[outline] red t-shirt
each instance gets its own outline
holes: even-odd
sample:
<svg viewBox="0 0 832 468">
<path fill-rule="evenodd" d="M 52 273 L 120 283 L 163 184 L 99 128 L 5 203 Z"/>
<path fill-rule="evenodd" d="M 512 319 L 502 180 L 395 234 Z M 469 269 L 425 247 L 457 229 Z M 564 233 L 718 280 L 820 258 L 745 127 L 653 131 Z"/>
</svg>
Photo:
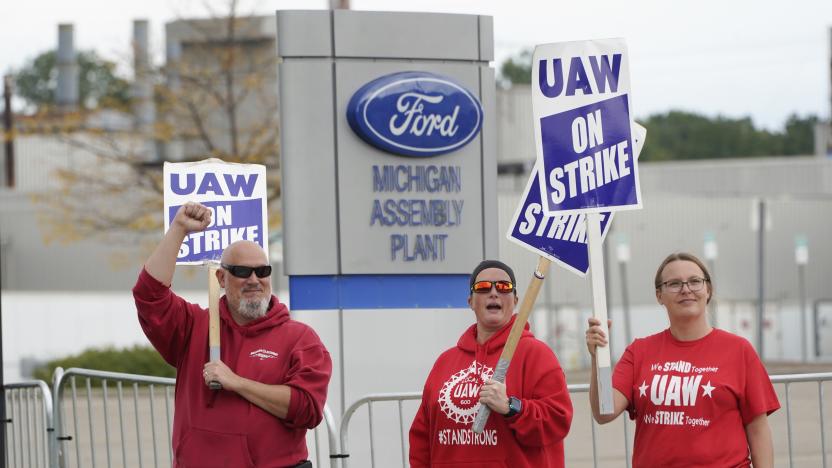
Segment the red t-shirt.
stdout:
<svg viewBox="0 0 832 468">
<path fill-rule="evenodd" d="M 692 341 L 678 341 L 668 330 L 633 342 L 626 350 L 614 369 L 613 386 L 629 400 L 628 411 L 636 423 L 633 457 L 633 467 L 680 466 L 741 467 L 750 466 L 749 451 L 745 428 L 757 416 L 774 412 L 780 405 L 769 377 L 755 351 L 747 340 L 716 328 L 703 338 Z"/>
</svg>

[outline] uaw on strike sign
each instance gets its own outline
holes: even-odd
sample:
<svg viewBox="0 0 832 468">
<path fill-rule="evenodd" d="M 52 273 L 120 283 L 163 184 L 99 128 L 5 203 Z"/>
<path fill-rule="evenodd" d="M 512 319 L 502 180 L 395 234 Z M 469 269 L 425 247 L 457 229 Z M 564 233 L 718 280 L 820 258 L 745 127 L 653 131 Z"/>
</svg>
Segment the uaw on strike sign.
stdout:
<svg viewBox="0 0 832 468">
<path fill-rule="evenodd" d="M 646 136 L 646 129 L 631 120 L 626 47 L 622 39 L 539 45 L 534 51 L 532 81 L 533 113 L 538 158 L 507 234 L 509 240 L 542 256 L 581 276 L 585 276 L 589 268 L 586 212 L 600 212 L 602 240 L 608 230 L 614 211 L 639 208 L 641 203 L 638 181 L 637 160 Z"/>
<path fill-rule="evenodd" d="M 198 202 L 209 208 L 212 213 L 211 224 L 203 231 L 190 233 L 183 241 L 177 257 L 177 264 L 192 265 L 219 260 L 224 249 L 233 242 L 240 240 L 249 240 L 260 244 L 268 256 L 266 172 L 263 165 L 226 163 L 216 158 L 192 163 L 165 163 L 163 168 L 164 188 L 165 231 L 167 231 L 179 208 L 188 201 Z"/>
<path fill-rule="evenodd" d="M 533 56 L 532 79 L 532 98 L 536 144 L 540 166 L 538 174 L 544 213 L 592 212 L 613 211 L 641 208 L 637 166 L 631 129 L 628 59 L 624 39 L 599 40 L 559 43 L 537 46 Z"/>
</svg>

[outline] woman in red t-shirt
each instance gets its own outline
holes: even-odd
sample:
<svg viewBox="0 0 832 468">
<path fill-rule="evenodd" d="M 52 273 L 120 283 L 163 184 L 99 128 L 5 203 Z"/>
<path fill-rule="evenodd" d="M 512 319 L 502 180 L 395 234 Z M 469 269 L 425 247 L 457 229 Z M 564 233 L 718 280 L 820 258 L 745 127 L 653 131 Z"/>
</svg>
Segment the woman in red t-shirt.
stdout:
<svg viewBox="0 0 832 468">
<path fill-rule="evenodd" d="M 601 424 L 609 423 L 626 409 L 636 424 L 632 465 L 637 468 L 658 466 L 773 467 L 773 443 L 767 416 L 780 407 L 768 374 L 750 343 L 742 338 L 709 325 L 706 309 L 714 291 L 709 271 L 697 257 L 685 252 L 668 255 L 658 268 L 654 282 L 657 301 L 666 308 L 670 324 L 669 328 L 657 334 L 634 340 L 627 348 L 613 371 L 614 412 L 603 416 L 598 408 L 595 346 L 607 346 L 607 340 L 598 320 L 590 317 L 586 340 L 592 359 L 592 376 L 590 380 L 590 400 L 595 420 Z"/>
</svg>

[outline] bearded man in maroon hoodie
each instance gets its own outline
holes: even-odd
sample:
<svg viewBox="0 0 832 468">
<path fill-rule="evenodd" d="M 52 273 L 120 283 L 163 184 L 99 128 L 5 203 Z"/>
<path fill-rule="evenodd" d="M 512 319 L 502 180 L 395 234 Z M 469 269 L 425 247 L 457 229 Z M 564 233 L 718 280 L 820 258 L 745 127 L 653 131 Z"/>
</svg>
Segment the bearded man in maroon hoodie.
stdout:
<svg viewBox="0 0 832 468">
<path fill-rule="evenodd" d="M 308 326 L 289 318 L 287 307 L 271 294 L 270 267 L 262 247 L 251 241 L 238 241 L 228 246 L 222 254 L 222 268 L 217 271 L 217 279 L 226 292 L 220 300 L 221 361 L 208 362 L 208 311 L 198 305 L 189 303 L 170 290 L 180 245 L 189 233 L 204 230 L 211 222 L 211 211 L 199 203 L 187 203 L 179 209 L 163 239 L 147 261 L 133 290 L 141 326 L 149 340 L 167 362 L 177 368 L 173 440 L 174 468 L 240 467 L 279 468 L 312 465 L 307 462 L 306 431 L 315 427 L 321 422 L 332 367 L 330 355 L 315 332 Z M 222 390 L 210 390 L 208 382 L 220 382 Z"/>
<path fill-rule="evenodd" d="M 556 357 L 546 344 L 536 339 L 526 324 L 506 375 L 505 384 L 490 380 L 516 317 L 513 313 L 517 299 L 513 269 L 496 260 L 487 260 L 480 263 L 471 274 L 468 302 L 477 320 L 462 335 L 455 346 L 439 356 L 425 383 L 421 403 L 410 429 L 410 468 L 442 467 L 533 468 L 562 468 L 564 464 L 563 441 L 570 428 L 573 411 L 563 372 Z M 474 433 L 471 428 L 480 404 L 486 405 L 493 411 L 481 434 Z"/>
</svg>

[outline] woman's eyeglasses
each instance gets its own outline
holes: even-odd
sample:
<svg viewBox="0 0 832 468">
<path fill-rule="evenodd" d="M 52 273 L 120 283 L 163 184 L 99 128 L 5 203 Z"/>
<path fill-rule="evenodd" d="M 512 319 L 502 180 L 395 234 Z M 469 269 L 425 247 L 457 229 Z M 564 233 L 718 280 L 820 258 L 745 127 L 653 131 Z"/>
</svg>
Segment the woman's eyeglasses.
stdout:
<svg viewBox="0 0 832 468">
<path fill-rule="evenodd" d="M 679 293 L 686 284 L 691 292 L 696 292 L 703 289 L 704 285 L 708 280 L 704 278 L 693 277 L 687 281 L 675 280 L 666 281 L 660 284 L 665 290 L 674 293 Z"/>
<path fill-rule="evenodd" d="M 471 291 L 477 293 L 489 293 L 493 287 L 496 288 L 497 292 L 504 294 L 510 293 L 514 291 L 514 284 L 510 281 L 500 280 L 502 281 L 484 281 L 476 281 L 471 287 Z"/>
<path fill-rule="evenodd" d="M 254 267 L 235 265 L 221 264 L 222 268 L 226 270 L 234 276 L 238 278 L 249 278 L 253 271 L 258 278 L 264 278 L 270 276 L 273 268 L 269 265 Z"/>
</svg>

